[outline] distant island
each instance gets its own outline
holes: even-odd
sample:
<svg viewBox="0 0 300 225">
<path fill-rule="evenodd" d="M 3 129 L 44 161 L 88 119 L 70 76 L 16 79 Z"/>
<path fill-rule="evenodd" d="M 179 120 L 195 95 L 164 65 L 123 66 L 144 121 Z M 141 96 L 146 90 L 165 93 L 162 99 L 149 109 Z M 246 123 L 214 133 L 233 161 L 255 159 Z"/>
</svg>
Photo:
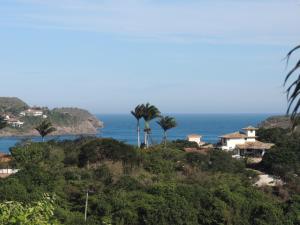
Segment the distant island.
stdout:
<svg viewBox="0 0 300 225">
<path fill-rule="evenodd" d="M 36 126 L 40 124 L 44 120 L 49 120 L 57 130 L 51 134 L 54 135 L 71 135 L 92 134 L 96 134 L 99 128 L 103 128 L 103 122 L 99 120 L 93 115 L 86 110 L 77 108 L 66 107 L 62 108 L 56 108 L 51 110 L 46 107 L 41 107 L 35 106 L 31 107 L 26 103 L 20 99 L 15 97 L 0 97 L 0 115 L 4 117 L 7 120 L 8 126 L 0 131 L 0 136 L 36 136 L 39 134 L 35 129 Z"/>
</svg>

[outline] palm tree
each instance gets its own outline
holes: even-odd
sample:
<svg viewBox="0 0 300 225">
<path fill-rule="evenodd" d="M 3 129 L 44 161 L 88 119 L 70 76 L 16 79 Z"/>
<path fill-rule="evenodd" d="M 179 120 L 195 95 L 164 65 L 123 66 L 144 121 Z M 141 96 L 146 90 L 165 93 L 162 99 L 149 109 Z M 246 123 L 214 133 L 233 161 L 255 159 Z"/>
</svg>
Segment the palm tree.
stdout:
<svg viewBox="0 0 300 225">
<path fill-rule="evenodd" d="M 160 112 L 157 107 L 153 106 L 155 105 L 150 105 L 148 102 L 144 107 L 143 113 L 143 117 L 145 122 L 144 135 L 144 142 L 146 147 L 148 148 L 149 146 L 149 136 L 151 132 L 150 123 L 150 121 L 160 116 Z"/>
<path fill-rule="evenodd" d="M 42 138 L 43 143 L 44 141 L 45 136 L 46 136 L 51 133 L 57 130 L 53 127 L 51 122 L 46 120 L 44 120 L 40 125 L 35 128 L 38 131 Z"/>
<path fill-rule="evenodd" d="M 136 118 L 137 122 L 137 139 L 138 147 L 139 149 L 141 144 L 140 141 L 140 119 L 143 118 L 144 110 L 145 107 L 144 104 L 143 104 L 136 106 L 134 110 L 130 112 L 132 113 L 131 114 Z"/>
<path fill-rule="evenodd" d="M 7 126 L 7 122 L 3 116 L 0 116 L 0 129 L 2 129 L 6 127 Z"/>
<path fill-rule="evenodd" d="M 299 113 L 300 105 L 300 74 L 297 74 L 298 76 L 295 81 L 294 81 L 290 84 L 289 85 L 286 91 L 287 92 L 288 106 L 287 114 L 291 113 L 291 118 L 293 122 L 293 128 L 295 128 L 298 124 L 299 126 L 300 117 Z M 288 84 L 287 83 L 295 73 L 299 72 L 300 68 L 300 60 L 298 60 L 298 61 L 294 67 L 290 70 L 285 79 L 284 85 Z M 296 51 L 300 49 L 300 45 L 298 45 L 290 51 L 287 55 L 287 62 L 288 64 L 290 58 Z"/>
<path fill-rule="evenodd" d="M 177 122 L 176 122 L 175 118 L 167 116 L 162 116 L 164 117 L 161 117 L 159 121 L 156 122 L 160 125 L 159 126 L 163 129 L 164 134 L 163 135 L 163 139 L 164 145 L 166 148 L 167 138 L 167 132 L 168 130 L 173 128 L 177 126 Z"/>
</svg>

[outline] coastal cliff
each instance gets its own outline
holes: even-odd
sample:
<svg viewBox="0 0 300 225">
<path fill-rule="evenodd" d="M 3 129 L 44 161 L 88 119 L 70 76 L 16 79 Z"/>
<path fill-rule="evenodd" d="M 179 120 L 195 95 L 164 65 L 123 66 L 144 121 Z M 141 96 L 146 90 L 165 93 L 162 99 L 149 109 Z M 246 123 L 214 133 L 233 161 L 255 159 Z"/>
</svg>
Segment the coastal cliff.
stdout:
<svg viewBox="0 0 300 225">
<path fill-rule="evenodd" d="M 259 125 L 260 128 L 270 129 L 271 128 L 277 128 L 288 129 L 292 128 L 292 124 L 290 118 L 290 117 L 282 115 L 280 116 L 272 116 L 261 122 Z M 296 129 L 298 132 L 300 129 L 299 125 Z"/>
<path fill-rule="evenodd" d="M 21 100 L 17 98 L 0 97 L 0 115 L 5 116 L 8 122 L 8 126 L 0 131 L 0 136 L 35 136 L 40 134 L 34 128 L 39 124 L 45 119 L 50 121 L 57 130 L 50 135 L 71 135 L 92 134 L 96 134 L 98 131 L 98 129 L 103 127 L 103 122 L 99 120 L 93 115 L 86 110 L 77 108 L 66 107 L 62 108 L 56 108 L 51 110 L 46 107 L 31 107 Z"/>
</svg>

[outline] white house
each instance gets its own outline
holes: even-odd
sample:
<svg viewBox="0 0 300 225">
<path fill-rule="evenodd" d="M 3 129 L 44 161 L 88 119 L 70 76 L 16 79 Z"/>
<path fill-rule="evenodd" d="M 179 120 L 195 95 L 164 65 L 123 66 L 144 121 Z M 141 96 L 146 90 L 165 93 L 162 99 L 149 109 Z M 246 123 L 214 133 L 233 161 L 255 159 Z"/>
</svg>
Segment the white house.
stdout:
<svg viewBox="0 0 300 225">
<path fill-rule="evenodd" d="M 201 146 L 205 144 L 205 143 L 201 141 L 202 136 L 197 134 L 191 134 L 187 136 L 187 140 L 190 142 L 195 142 L 199 145 L 197 146 Z"/>
<path fill-rule="evenodd" d="M 21 121 L 16 118 L 12 117 L 8 115 L 3 116 L 5 117 L 5 122 L 6 120 L 7 124 L 11 125 L 13 127 L 22 127 L 24 123 L 24 122 Z"/>
<path fill-rule="evenodd" d="M 25 110 L 27 111 L 23 111 L 19 114 L 22 116 L 33 116 L 35 117 L 44 116 L 44 114 L 42 110 L 33 108 L 28 108 L 30 109 Z"/>
<path fill-rule="evenodd" d="M 8 120 L 7 119 L 7 123 L 13 127 L 19 127 L 19 128 L 23 126 L 24 124 L 25 123 L 17 119 L 11 118 Z"/>
<path fill-rule="evenodd" d="M 256 128 L 252 126 L 247 126 L 249 127 L 243 128 L 244 132 L 236 132 L 224 135 L 220 137 L 221 139 L 221 149 L 227 151 L 235 151 L 236 154 L 240 156 L 251 155 L 260 157 L 264 155 L 265 151 L 266 150 L 270 149 L 275 144 L 268 143 L 264 143 L 257 140 L 255 139 L 257 138 L 256 133 L 257 128 Z"/>
</svg>

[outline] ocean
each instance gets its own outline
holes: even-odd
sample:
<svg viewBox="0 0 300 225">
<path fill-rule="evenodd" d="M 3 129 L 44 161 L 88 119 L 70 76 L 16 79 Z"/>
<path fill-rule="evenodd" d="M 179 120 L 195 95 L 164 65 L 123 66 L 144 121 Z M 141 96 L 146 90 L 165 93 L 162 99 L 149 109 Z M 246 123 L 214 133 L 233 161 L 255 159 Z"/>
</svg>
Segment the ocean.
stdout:
<svg viewBox="0 0 300 225">
<path fill-rule="evenodd" d="M 185 139 L 188 134 L 199 134 L 203 136 L 202 140 L 209 143 L 216 143 L 219 139 L 220 135 L 237 131 L 249 125 L 257 126 L 259 123 L 273 114 L 169 114 L 176 118 L 178 125 L 176 128 L 172 129 L 168 132 L 168 137 L 170 140 L 181 139 Z M 131 144 L 136 144 L 136 120 L 132 115 L 120 114 L 101 114 L 95 116 L 104 122 L 104 128 L 100 129 L 97 135 L 99 137 L 110 137 Z M 9 148 L 13 147 L 17 143 L 25 138 L 11 137 L 0 138 L 0 152 L 9 152 Z M 162 139 L 162 131 L 155 121 L 151 121 L 152 135 L 152 139 L 154 143 L 159 143 Z M 52 136 L 46 138 L 46 140 L 57 139 L 55 140 L 74 139 L 79 136 Z M 41 138 L 35 137 L 32 138 L 28 137 L 34 141 L 41 141 Z M 143 128 L 143 123 L 140 124 Z"/>
</svg>

